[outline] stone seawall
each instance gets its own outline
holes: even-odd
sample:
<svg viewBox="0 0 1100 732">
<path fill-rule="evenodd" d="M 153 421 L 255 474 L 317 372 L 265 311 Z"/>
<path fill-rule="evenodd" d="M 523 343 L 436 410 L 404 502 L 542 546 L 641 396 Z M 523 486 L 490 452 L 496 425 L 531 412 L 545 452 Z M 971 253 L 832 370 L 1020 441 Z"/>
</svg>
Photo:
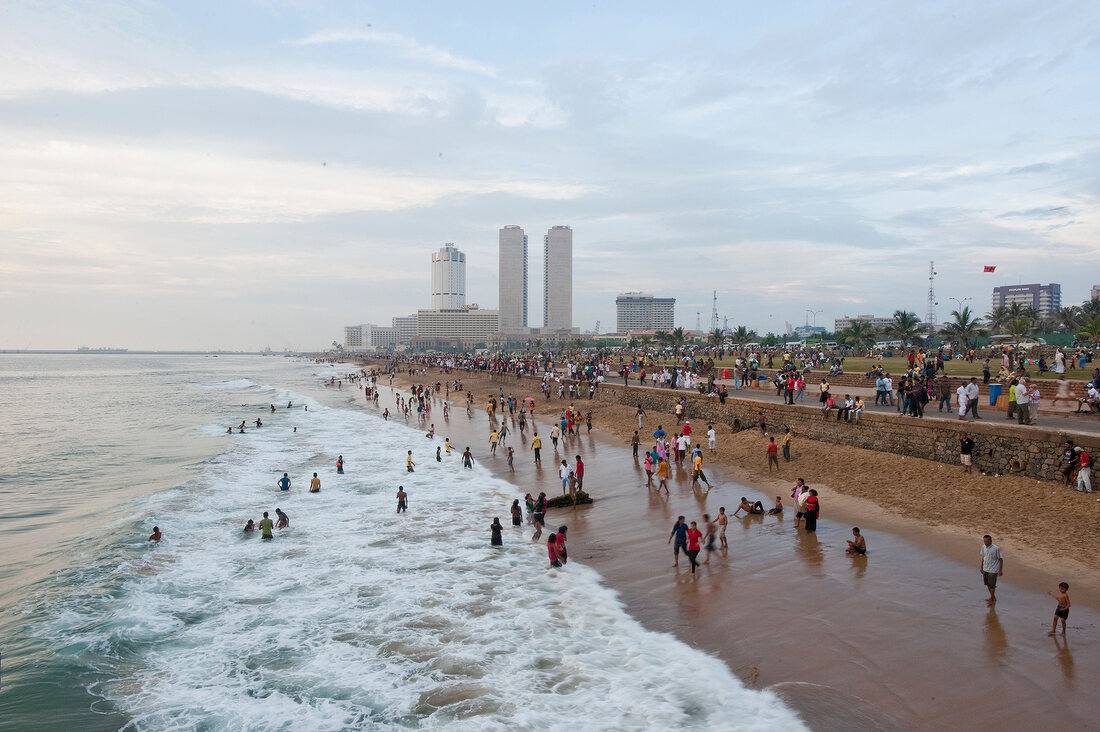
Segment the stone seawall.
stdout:
<svg viewBox="0 0 1100 732">
<path fill-rule="evenodd" d="M 676 403 L 681 397 L 687 400 L 685 416 L 693 422 L 695 439 L 705 434 L 705 423 L 723 424 L 732 429 L 758 429 L 759 413 L 764 413 L 769 432 L 780 440 L 784 427 L 789 425 L 797 436 L 824 442 L 927 459 L 948 464 L 959 464 L 959 435 L 964 429 L 975 440 L 973 464 L 979 470 L 1000 474 L 1015 473 L 1043 480 L 1060 480 L 1061 454 L 1065 439 L 1072 439 L 1094 455 L 1100 450 L 1100 436 L 1021 426 L 997 424 L 991 420 L 962 423 L 954 421 L 915 418 L 865 412 L 858 423 L 836 422 L 835 414 L 824 420 L 818 405 L 789 405 L 738 399 L 731 395 L 723 406 L 716 397 L 706 397 L 691 391 L 630 387 L 609 383 L 597 388 L 594 401 L 635 408 L 639 405 L 648 412 L 674 413 Z M 557 411 L 564 402 L 554 397 L 547 403 L 539 393 L 539 378 L 494 374 L 493 381 L 523 385 L 519 397 L 538 395 L 535 411 L 545 413 L 548 404 Z M 657 422 L 652 416 L 646 420 L 647 432 L 656 428 Z M 584 387 L 585 397 L 575 401 L 578 407 L 590 402 Z M 676 426 L 664 424 L 669 433 Z"/>
</svg>

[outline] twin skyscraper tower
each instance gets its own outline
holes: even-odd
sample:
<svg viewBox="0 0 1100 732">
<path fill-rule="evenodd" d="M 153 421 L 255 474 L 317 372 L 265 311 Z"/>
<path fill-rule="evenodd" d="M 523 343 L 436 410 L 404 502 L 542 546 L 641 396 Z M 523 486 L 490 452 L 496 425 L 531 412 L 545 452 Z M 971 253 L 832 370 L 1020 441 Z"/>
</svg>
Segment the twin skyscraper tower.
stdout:
<svg viewBox="0 0 1100 732">
<path fill-rule="evenodd" d="M 499 307 L 500 331 L 505 334 L 521 334 L 530 327 L 528 311 L 529 292 L 528 255 L 528 238 L 523 229 L 515 225 L 508 225 L 499 230 Z M 543 267 L 543 320 L 541 332 L 548 333 L 573 330 L 572 297 L 572 229 L 567 226 L 553 226 L 544 237 Z"/>
</svg>

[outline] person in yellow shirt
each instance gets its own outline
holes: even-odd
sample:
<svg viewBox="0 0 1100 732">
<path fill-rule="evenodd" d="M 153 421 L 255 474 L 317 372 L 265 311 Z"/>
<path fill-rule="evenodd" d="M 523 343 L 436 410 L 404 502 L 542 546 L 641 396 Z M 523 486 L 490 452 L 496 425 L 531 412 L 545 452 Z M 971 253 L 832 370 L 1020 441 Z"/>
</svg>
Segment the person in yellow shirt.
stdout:
<svg viewBox="0 0 1100 732">
<path fill-rule="evenodd" d="M 321 482 L 316 472 L 314 472 L 310 484 L 309 492 L 315 493 L 320 491 Z"/>
<path fill-rule="evenodd" d="M 491 454 L 495 455 L 496 451 L 499 441 L 499 433 L 495 430 L 493 430 L 490 435 L 489 439 L 490 449 Z"/>
<path fill-rule="evenodd" d="M 782 451 L 785 462 L 790 462 L 790 450 L 793 439 L 793 431 L 788 427 L 782 441 Z"/>
<path fill-rule="evenodd" d="M 451 446 L 449 442 L 449 438 L 445 438 L 444 446 L 445 450 L 445 452 L 449 455 L 451 452 Z"/>
<path fill-rule="evenodd" d="M 659 481 L 658 484 L 658 489 L 664 488 L 667 494 L 669 492 L 667 482 L 670 472 L 670 466 L 666 459 L 661 459 L 658 464 L 657 473 Z"/>
<path fill-rule="evenodd" d="M 706 483 L 708 492 L 712 487 L 703 471 L 702 464 L 702 451 L 697 446 L 693 461 L 693 468 L 692 487 L 695 488 L 700 480 Z"/>
<path fill-rule="evenodd" d="M 533 434 L 531 445 L 534 452 L 534 463 L 541 466 L 541 453 L 542 441 L 536 430 Z"/>
<path fill-rule="evenodd" d="M 412 473 L 414 472 L 414 466 L 415 464 L 412 459 L 412 452 L 410 449 L 407 453 L 406 463 L 407 467 L 407 472 Z"/>
</svg>

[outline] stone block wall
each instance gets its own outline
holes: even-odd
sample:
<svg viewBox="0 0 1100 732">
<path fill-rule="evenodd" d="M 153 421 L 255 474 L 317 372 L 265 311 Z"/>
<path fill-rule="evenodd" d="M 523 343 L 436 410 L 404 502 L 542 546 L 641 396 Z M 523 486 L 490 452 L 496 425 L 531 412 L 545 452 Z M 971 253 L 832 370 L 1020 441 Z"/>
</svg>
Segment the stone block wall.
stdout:
<svg viewBox="0 0 1100 732">
<path fill-rule="evenodd" d="M 818 405 L 789 405 L 738 399 L 732 394 L 723 406 L 717 398 L 683 390 L 626 387 L 608 382 L 597 389 L 594 400 L 634 408 L 639 405 L 648 412 L 674 413 L 676 401 L 686 398 L 685 416 L 692 421 L 697 434 L 704 434 L 706 422 L 725 425 L 731 429 L 758 429 L 759 412 L 763 412 L 770 433 L 781 436 L 783 428 L 789 425 L 798 436 L 825 442 L 927 459 L 948 464 L 959 464 L 959 435 L 964 429 L 975 440 L 974 463 L 977 469 L 1000 474 L 1016 473 L 1042 480 L 1060 480 L 1061 452 L 1067 436 L 1094 454 L 1100 451 L 1100 436 L 998 423 L 991 421 L 963 422 L 905 417 L 892 414 L 864 413 L 858 423 L 837 422 L 834 414 L 825 420 Z M 493 379 L 520 384 L 533 394 L 539 392 L 539 380 L 534 377 L 497 376 Z M 588 402 L 586 386 L 583 397 L 575 401 L 579 405 Z M 651 417 L 646 427 L 657 428 Z M 663 425 L 671 432 L 674 425 Z"/>
</svg>

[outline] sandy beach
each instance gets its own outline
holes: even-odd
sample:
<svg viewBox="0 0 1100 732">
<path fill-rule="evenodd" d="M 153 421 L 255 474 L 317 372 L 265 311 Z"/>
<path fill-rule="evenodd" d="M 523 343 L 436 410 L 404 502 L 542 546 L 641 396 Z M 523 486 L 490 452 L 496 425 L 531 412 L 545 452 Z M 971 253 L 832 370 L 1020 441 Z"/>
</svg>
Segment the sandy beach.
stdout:
<svg viewBox="0 0 1100 732">
<path fill-rule="evenodd" d="M 781 692 L 815 729 L 879 729 L 934 728 L 1023 729 L 1041 724 L 1054 730 L 1086 727 L 1095 714 L 1089 682 L 1100 670 L 1094 647 L 1097 627 L 1095 504 L 1052 483 L 1009 477 L 962 476 L 957 466 L 796 439 L 790 465 L 781 461 L 782 475 L 767 476 L 763 439 L 758 430 L 719 434 L 717 455 L 706 455 L 707 470 L 717 487 L 708 495 L 692 490 L 686 471 L 674 470 L 669 497 L 645 488 L 645 476 L 626 444 L 636 425 L 632 409 L 593 402 L 595 430 L 554 452 L 547 439 L 543 469 L 533 466 L 528 443 L 514 430 L 508 441 L 516 449 L 516 474 L 509 474 L 503 453 L 489 457 L 483 399 L 501 385 L 481 375 L 456 374 L 476 396 L 474 416 L 466 418 L 463 394 L 452 400 L 452 416 L 446 423 L 438 406 L 431 420 L 461 448 L 469 443 L 482 466 L 517 484 L 517 496 L 537 490 L 561 494 L 551 459 L 584 455 L 587 488 L 597 500 L 593 507 L 555 511 L 548 518 L 548 529 L 569 523 L 571 556 L 597 568 L 620 594 L 629 611 L 651 629 L 667 631 L 724 659 L 748 685 Z M 694 521 L 724 505 L 731 514 L 742 495 L 771 504 L 778 493 L 789 504 L 790 487 L 799 475 L 822 493 L 822 519 L 816 536 L 793 529 L 793 515 L 730 520 L 728 552 L 717 552 L 695 579 L 688 572 L 686 559 L 675 569 L 666 539 L 677 514 Z M 1006 569 L 996 606 L 987 608 L 978 568 L 978 547 L 982 533 L 991 533 L 1005 552 Z M 1054 602 L 1043 593 L 1068 580 L 1075 603 L 1067 640 L 1046 637 Z M 869 539 L 870 556 L 856 559 L 843 553 L 852 525 L 860 525 Z M 538 398 L 535 416 L 545 436 L 546 418 L 568 403 Z M 648 414 L 647 431 L 676 424 L 673 415 Z M 424 382 L 444 379 L 434 372 Z M 697 437 L 707 426 L 693 425 Z"/>
</svg>

